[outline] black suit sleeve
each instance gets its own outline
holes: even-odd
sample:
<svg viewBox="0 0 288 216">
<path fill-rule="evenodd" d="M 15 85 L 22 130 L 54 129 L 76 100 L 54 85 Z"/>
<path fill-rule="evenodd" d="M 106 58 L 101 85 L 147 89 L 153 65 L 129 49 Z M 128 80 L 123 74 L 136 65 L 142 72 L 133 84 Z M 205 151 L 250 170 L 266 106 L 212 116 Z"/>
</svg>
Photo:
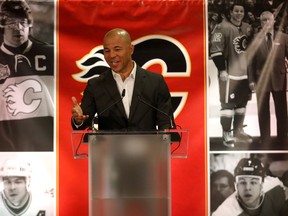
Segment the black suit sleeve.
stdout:
<svg viewBox="0 0 288 216">
<path fill-rule="evenodd" d="M 81 106 L 82 110 L 84 115 L 89 115 L 89 118 L 85 121 L 84 121 L 82 125 L 78 127 L 76 127 L 72 119 L 71 120 L 71 124 L 73 129 L 76 130 L 83 130 L 90 127 L 92 123 L 91 123 L 94 116 L 96 112 L 96 108 L 94 99 L 93 94 L 93 86 L 92 81 L 94 79 L 90 79 L 92 80 L 89 80 L 84 90 L 84 91 L 80 106 Z"/>
</svg>

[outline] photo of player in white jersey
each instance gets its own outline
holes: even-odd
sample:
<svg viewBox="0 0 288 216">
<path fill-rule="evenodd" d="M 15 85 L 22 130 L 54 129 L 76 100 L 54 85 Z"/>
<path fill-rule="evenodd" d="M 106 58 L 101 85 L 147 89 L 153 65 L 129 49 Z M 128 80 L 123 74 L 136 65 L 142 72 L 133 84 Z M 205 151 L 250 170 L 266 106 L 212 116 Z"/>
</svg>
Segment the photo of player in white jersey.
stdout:
<svg viewBox="0 0 288 216">
<path fill-rule="evenodd" d="M 3 37 L 3 41 L 0 47 L 0 111 L 0 125 L 1 129 L 0 134 L 0 151 L 53 151 L 53 143 L 54 89 L 54 45 L 42 42 L 34 38 L 31 34 L 34 24 L 33 13 L 28 3 L 24 0 L 4 0 L 0 2 L 0 31 Z"/>
<path fill-rule="evenodd" d="M 35 191 L 35 185 L 40 184 L 46 185 L 44 181 L 37 181 L 35 177 L 37 171 L 31 162 L 25 157 L 14 156 L 12 157 L 6 155 L 5 159 L 1 161 L 0 170 L 0 181 L 1 185 L 0 200 L 0 215 L 7 216 L 47 216 L 51 216 L 55 215 L 54 191 L 50 189 L 45 191 L 39 189 Z M 52 173 L 49 174 L 44 170 L 42 178 L 46 175 L 52 175 Z M 37 162 L 40 164 L 44 162 L 37 158 Z M 48 164 L 47 156 L 45 156 L 46 162 Z M 34 183 L 34 189 L 32 188 Z"/>
<path fill-rule="evenodd" d="M 232 154 L 228 157 L 229 154 L 225 155 L 218 154 L 211 156 L 211 159 L 222 158 L 224 163 L 219 163 L 212 172 L 217 172 L 217 169 L 223 170 L 225 166 L 227 167 L 226 162 L 236 166 L 231 170 L 227 169 L 234 174 L 234 178 L 235 192 L 229 196 L 219 205 L 217 209 L 212 212 L 212 216 L 251 216 L 255 215 L 264 216 L 269 216 L 273 215 L 278 216 L 284 216 L 288 214 L 288 210 L 285 203 L 286 202 L 284 185 L 281 179 L 283 172 L 288 166 L 287 154 L 269 154 L 271 161 L 270 167 L 265 167 L 261 159 L 254 154 L 247 155 L 239 160 L 236 160 L 239 155 Z"/>
</svg>

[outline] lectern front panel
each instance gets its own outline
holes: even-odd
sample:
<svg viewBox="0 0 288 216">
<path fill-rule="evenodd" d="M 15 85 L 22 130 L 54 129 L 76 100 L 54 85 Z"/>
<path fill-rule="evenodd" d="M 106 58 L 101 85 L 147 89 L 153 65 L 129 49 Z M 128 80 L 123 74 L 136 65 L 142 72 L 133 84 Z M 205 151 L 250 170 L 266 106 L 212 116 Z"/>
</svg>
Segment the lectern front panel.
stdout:
<svg viewBox="0 0 288 216">
<path fill-rule="evenodd" d="M 97 216 L 169 216 L 171 213 L 170 168 L 170 136 L 165 134 L 106 134 L 104 135 L 90 135 L 89 140 L 89 177 L 90 215 Z"/>
</svg>

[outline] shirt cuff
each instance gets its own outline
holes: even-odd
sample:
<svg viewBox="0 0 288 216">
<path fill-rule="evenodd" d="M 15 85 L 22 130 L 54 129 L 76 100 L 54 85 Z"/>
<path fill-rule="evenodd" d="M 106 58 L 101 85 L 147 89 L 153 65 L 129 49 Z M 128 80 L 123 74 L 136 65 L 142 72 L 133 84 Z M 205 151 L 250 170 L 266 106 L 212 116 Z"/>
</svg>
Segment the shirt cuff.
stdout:
<svg viewBox="0 0 288 216">
<path fill-rule="evenodd" d="M 83 121 L 81 124 L 77 124 L 74 119 L 73 117 L 72 120 L 73 124 L 77 129 L 83 125 Z"/>
</svg>

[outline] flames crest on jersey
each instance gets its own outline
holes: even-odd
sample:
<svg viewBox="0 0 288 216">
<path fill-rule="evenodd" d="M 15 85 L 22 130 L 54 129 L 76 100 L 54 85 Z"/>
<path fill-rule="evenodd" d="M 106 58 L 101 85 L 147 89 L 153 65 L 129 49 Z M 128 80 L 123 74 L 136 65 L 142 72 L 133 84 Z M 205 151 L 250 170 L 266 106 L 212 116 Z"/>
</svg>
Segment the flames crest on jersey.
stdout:
<svg viewBox="0 0 288 216">
<path fill-rule="evenodd" d="M 245 51 L 247 47 L 247 36 L 245 35 L 244 35 L 234 38 L 233 43 L 235 52 L 238 54 L 240 54 L 244 52 L 245 52 Z"/>
<path fill-rule="evenodd" d="M 6 106 L 7 111 L 13 116 L 15 116 L 19 114 L 20 113 L 28 114 L 33 112 L 38 109 L 41 103 L 41 98 L 35 97 L 37 98 L 33 98 L 36 93 L 41 93 L 43 88 L 40 82 L 36 80 L 31 79 L 27 79 L 22 81 L 18 83 L 12 83 L 7 86 L 3 91 L 3 97 L 5 98 Z M 31 98 L 29 98 L 29 102 L 28 103 L 25 99 L 26 93 L 28 96 L 28 90 L 31 89 L 33 93 L 32 94 Z"/>
</svg>

